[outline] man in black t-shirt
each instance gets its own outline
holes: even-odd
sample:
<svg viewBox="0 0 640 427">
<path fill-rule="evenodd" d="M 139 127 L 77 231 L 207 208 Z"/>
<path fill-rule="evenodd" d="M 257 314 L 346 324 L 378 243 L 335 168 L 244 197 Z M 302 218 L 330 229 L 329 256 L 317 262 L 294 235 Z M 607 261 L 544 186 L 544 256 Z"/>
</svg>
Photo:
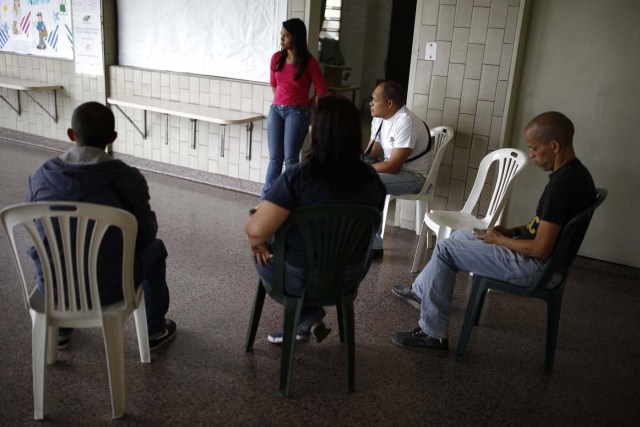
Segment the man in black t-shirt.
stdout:
<svg viewBox="0 0 640 427">
<path fill-rule="evenodd" d="M 474 236 L 470 230 L 459 230 L 453 233 L 450 238 L 438 241 L 430 261 L 410 287 L 393 287 L 394 294 L 408 303 L 420 309 L 419 327 L 409 332 L 397 332 L 392 341 L 399 346 L 421 351 L 437 356 L 445 356 L 448 351 L 448 332 L 449 314 L 456 272 L 469 271 L 526 287 L 535 284 L 543 270 L 546 260 L 552 252 L 563 226 L 576 215 L 590 206 L 595 200 L 595 186 L 588 170 L 576 157 L 573 147 L 574 126 L 567 117 L 557 112 L 546 112 L 534 118 L 525 128 L 525 136 L 531 161 L 545 171 L 550 171 L 549 181 L 539 201 L 534 218 L 527 224 L 512 228 L 506 228 L 500 225 L 486 230 L 485 236 Z"/>
</svg>

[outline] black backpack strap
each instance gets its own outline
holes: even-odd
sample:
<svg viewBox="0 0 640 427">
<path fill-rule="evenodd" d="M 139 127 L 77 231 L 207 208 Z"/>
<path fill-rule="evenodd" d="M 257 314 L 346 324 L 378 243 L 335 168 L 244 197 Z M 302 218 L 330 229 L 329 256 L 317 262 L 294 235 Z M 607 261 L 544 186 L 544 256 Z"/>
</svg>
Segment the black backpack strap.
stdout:
<svg viewBox="0 0 640 427">
<path fill-rule="evenodd" d="M 380 133 L 382 126 L 383 122 L 382 119 L 379 127 L 375 135 L 372 139 L 372 143 L 370 143 L 366 150 L 364 154 L 366 156 L 370 155 L 371 152 L 376 139 Z"/>
<path fill-rule="evenodd" d="M 404 162 L 407 163 L 413 161 L 422 157 L 430 151 L 432 147 L 432 139 L 430 130 L 428 126 L 424 120 L 423 123 L 425 125 L 429 139 L 428 144 L 426 150 L 420 153 L 415 156 L 409 158 Z"/>
</svg>

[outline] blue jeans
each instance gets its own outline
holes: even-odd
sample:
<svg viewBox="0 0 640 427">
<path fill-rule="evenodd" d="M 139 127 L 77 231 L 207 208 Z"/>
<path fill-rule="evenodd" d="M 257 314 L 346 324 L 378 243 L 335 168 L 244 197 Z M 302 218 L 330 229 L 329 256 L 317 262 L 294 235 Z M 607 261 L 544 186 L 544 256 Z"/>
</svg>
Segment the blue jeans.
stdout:
<svg viewBox="0 0 640 427">
<path fill-rule="evenodd" d="M 448 239 L 438 240 L 430 261 L 412 284 L 412 291 L 421 298 L 420 318 L 419 325 L 423 332 L 435 338 L 446 338 L 448 334 L 449 314 L 457 271 L 471 272 L 505 281 L 524 287 L 533 286 L 539 278 L 545 265 L 544 261 L 523 255 L 498 245 L 485 243 L 473 235 L 470 230 L 457 230 Z"/>
<path fill-rule="evenodd" d="M 281 175 L 283 163 L 288 167 L 299 163 L 300 152 L 310 123 L 309 110 L 309 106 L 289 106 L 272 104 L 269 111 L 268 118 L 268 135 L 269 163 L 262 192 L 262 198 L 274 182 Z"/>
<path fill-rule="evenodd" d="M 390 195 L 415 194 L 419 192 L 422 188 L 426 179 L 425 177 L 420 174 L 403 170 L 402 170 L 397 174 L 379 173 L 379 176 L 386 188 L 386 193 Z M 383 249 L 383 240 L 380 235 L 382 230 L 382 221 L 375 235 L 373 246 L 374 249 Z"/>
<path fill-rule="evenodd" d="M 285 279 L 284 287 L 286 293 L 295 296 L 301 296 L 304 290 L 306 273 L 304 269 L 285 263 L 284 275 Z M 357 291 L 357 287 L 368 271 L 371 263 L 371 253 L 368 253 L 364 261 L 364 269 L 362 263 L 355 263 L 347 268 L 344 288 L 346 293 Z M 302 333 L 309 332 L 311 328 L 314 324 L 322 321 L 326 314 L 324 308 L 320 306 L 303 306 L 301 310 L 297 331 Z M 272 263 L 267 263 L 264 267 L 254 262 L 254 266 L 260 277 L 267 283 L 272 283 L 274 274 Z"/>
</svg>

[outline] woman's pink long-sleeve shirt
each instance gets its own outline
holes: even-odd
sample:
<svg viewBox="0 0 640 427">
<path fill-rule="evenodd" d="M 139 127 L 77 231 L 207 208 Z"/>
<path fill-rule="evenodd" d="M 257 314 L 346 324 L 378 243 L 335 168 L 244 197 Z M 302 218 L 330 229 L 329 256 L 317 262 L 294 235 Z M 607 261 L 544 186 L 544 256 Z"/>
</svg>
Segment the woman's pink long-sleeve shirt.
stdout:
<svg viewBox="0 0 640 427">
<path fill-rule="evenodd" d="M 270 77 L 270 85 L 275 88 L 273 103 L 279 105 L 308 105 L 312 102 L 309 97 L 311 83 L 314 85 L 316 96 L 323 96 L 327 91 L 327 87 L 318 62 L 313 56 L 309 58 L 306 68 L 298 80 L 294 80 L 295 75 L 297 70 L 295 64 L 284 64 L 283 68 L 278 71 L 274 71 L 277 61 L 280 56 L 281 52 L 277 51 L 271 58 Z"/>
</svg>

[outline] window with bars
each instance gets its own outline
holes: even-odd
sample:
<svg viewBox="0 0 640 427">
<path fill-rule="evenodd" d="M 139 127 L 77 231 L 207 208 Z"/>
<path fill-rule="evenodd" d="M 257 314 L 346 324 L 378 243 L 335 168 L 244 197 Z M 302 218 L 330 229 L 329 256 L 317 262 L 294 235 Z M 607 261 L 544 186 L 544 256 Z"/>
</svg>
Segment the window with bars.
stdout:
<svg viewBox="0 0 640 427">
<path fill-rule="evenodd" d="M 341 12 L 341 8 L 342 0 L 326 0 L 326 5 L 324 11 L 324 16 L 319 37 L 322 38 L 326 38 L 335 40 L 339 40 L 340 36 Z"/>
</svg>

